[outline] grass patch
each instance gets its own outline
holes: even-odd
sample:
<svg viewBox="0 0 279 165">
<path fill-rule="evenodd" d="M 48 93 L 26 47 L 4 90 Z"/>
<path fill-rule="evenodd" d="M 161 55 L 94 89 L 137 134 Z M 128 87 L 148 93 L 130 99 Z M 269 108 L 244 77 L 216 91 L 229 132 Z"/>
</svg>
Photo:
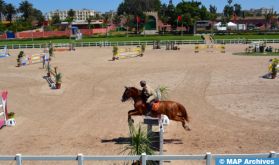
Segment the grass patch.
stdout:
<svg viewBox="0 0 279 165">
<path fill-rule="evenodd" d="M 0 45 L 22 44 L 40 44 L 47 43 L 50 41 L 52 41 L 52 43 L 57 43 L 82 42 L 99 42 L 106 41 L 110 42 L 125 41 L 145 41 L 164 40 L 201 40 L 201 37 L 199 36 L 187 35 L 182 36 L 170 35 L 163 36 L 155 35 L 145 36 L 141 36 L 129 35 L 128 37 L 126 36 L 118 36 L 120 35 L 114 36 L 108 36 L 99 35 L 101 36 L 85 37 L 81 40 L 77 41 L 73 39 L 65 38 L 67 37 L 61 38 L 39 39 L 35 39 L 13 40 L 2 40 L 0 41 Z"/>
<path fill-rule="evenodd" d="M 81 40 L 77 41 L 73 39 L 70 40 L 69 37 L 65 37 L 67 36 L 56 38 L 58 37 L 47 38 L 33 39 L 26 39 L 4 40 L 0 40 L 0 46 L 15 44 L 42 44 L 47 43 L 50 41 L 54 42 L 52 43 L 56 43 L 83 42 L 99 42 L 106 41 L 110 42 L 137 41 L 147 41 L 168 40 L 202 40 L 201 36 L 187 35 L 151 35 L 142 36 L 133 34 L 129 34 L 127 37 L 126 34 L 120 33 L 114 33 L 109 36 L 107 36 L 103 34 L 95 35 L 91 37 L 85 37 Z M 279 39 L 279 34 L 259 35 L 240 35 L 234 34 L 236 35 L 216 35 L 215 34 L 214 39 L 263 39 L 261 40 L 268 39 Z"/>
<path fill-rule="evenodd" d="M 238 53 L 233 53 L 233 55 L 248 56 L 279 56 L 279 54 L 277 51 L 276 53 L 274 52 L 258 53 L 252 53 L 240 52 Z"/>
</svg>

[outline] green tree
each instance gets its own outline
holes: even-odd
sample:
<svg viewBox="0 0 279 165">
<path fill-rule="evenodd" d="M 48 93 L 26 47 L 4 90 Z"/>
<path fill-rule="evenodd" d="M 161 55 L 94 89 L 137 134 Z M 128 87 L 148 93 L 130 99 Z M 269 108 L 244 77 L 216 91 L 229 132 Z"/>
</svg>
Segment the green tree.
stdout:
<svg viewBox="0 0 279 165">
<path fill-rule="evenodd" d="M 121 17 L 118 15 L 114 15 L 113 20 L 112 19 L 113 25 L 114 23 L 117 27 L 120 26 L 121 21 Z"/>
<path fill-rule="evenodd" d="M 8 22 L 9 20 L 11 24 L 13 16 L 16 14 L 16 8 L 10 3 L 6 5 L 6 9 L 4 13 L 4 16 L 5 14 Z"/>
<path fill-rule="evenodd" d="M 94 17 L 95 21 L 96 20 L 102 19 L 102 16 L 98 13 L 96 13 L 96 15 Z"/>
<path fill-rule="evenodd" d="M 19 8 L 18 9 L 21 14 L 22 12 L 22 16 L 25 22 L 26 21 L 32 16 L 33 9 L 33 5 L 26 0 L 22 1 L 19 5 Z"/>
<path fill-rule="evenodd" d="M 167 9 L 167 5 L 165 4 L 163 4 L 160 10 L 159 15 L 160 19 L 163 23 L 167 23 L 168 21 Z"/>
<path fill-rule="evenodd" d="M 209 17 L 210 13 L 207 11 L 206 7 L 201 4 L 201 2 L 195 1 L 183 1 L 179 3 L 178 3 L 175 10 L 176 16 L 182 16 L 183 20 L 182 18 L 183 25 L 190 27 L 191 30 L 195 29 L 194 28 L 195 22 L 198 20 L 205 19 L 205 20 L 209 19 Z M 174 23 L 173 21 L 172 25 L 177 24 L 177 18 L 175 18 Z M 179 26 L 180 26 L 179 22 L 178 25 Z"/>
<path fill-rule="evenodd" d="M 217 14 L 217 7 L 214 5 L 210 5 L 209 8 L 209 12 L 212 14 Z"/>
<path fill-rule="evenodd" d="M 58 14 L 56 14 L 52 16 L 51 21 L 51 25 L 57 24 L 62 22 L 61 21 L 60 18 Z"/>
<path fill-rule="evenodd" d="M 223 13 L 224 11 L 224 15 L 226 19 L 226 22 L 229 22 L 233 15 L 234 10 L 233 6 L 227 5 L 224 7 Z"/>
<path fill-rule="evenodd" d="M 269 24 L 270 24 L 271 20 L 273 16 L 273 12 L 269 12 L 264 14 L 265 20 L 265 29 L 267 29 Z"/>
<path fill-rule="evenodd" d="M 72 9 L 70 9 L 67 13 L 67 18 L 64 20 L 69 23 L 68 24 L 70 27 L 73 21 L 74 21 L 75 15 L 76 14 L 74 10 Z"/>
<path fill-rule="evenodd" d="M 241 4 L 236 4 L 238 3 L 234 4 L 234 13 L 239 17 L 241 17 L 242 13 L 242 9 Z"/>
<path fill-rule="evenodd" d="M 199 13 L 200 11 L 200 19 L 203 20 L 209 20 L 210 18 L 210 14 L 208 12 L 206 7 L 202 5 L 202 8 L 201 6 Z"/>
<path fill-rule="evenodd" d="M 167 4 L 169 5 L 165 4 L 164 3 L 161 7 L 159 14 L 159 16 L 163 23 L 173 24 L 173 20 L 177 19 L 176 18 L 175 7 L 172 3 Z"/>
<path fill-rule="evenodd" d="M 42 25 L 45 19 L 41 11 L 37 9 L 33 8 L 32 11 L 32 15 L 30 19 L 30 21 L 37 21 L 35 22 L 39 25 Z"/>
<path fill-rule="evenodd" d="M 6 29 L 6 28 L 2 22 L 0 22 L 0 32 L 4 32 Z"/>
<path fill-rule="evenodd" d="M 6 4 L 4 0 L 0 0 L 0 21 L 2 21 L 2 16 L 5 12 L 5 8 Z"/>
<path fill-rule="evenodd" d="M 230 7 L 231 5 L 233 1 L 234 0 L 227 0 L 227 1 L 229 5 Z"/>
<path fill-rule="evenodd" d="M 76 14 L 74 10 L 72 9 L 70 9 L 67 13 L 68 17 L 73 20 L 74 20 Z"/>
<path fill-rule="evenodd" d="M 213 29 L 213 27 L 216 21 L 217 17 L 217 7 L 213 5 L 210 5 L 209 8 L 210 15 L 210 19 L 212 22 L 211 29 Z"/>
<path fill-rule="evenodd" d="M 87 18 L 88 28 L 91 29 L 91 23 L 94 17 L 92 16 L 90 16 Z"/>
<path fill-rule="evenodd" d="M 141 14 L 145 11 L 159 11 L 161 7 L 161 3 L 160 0 L 124 0 L 124 2 L 120 3 L 118 7 L 117 12 L 118 15 L 122 15 L 126 13 L 126 14 L 135 15 L 143 15 Z"/>
</svg>

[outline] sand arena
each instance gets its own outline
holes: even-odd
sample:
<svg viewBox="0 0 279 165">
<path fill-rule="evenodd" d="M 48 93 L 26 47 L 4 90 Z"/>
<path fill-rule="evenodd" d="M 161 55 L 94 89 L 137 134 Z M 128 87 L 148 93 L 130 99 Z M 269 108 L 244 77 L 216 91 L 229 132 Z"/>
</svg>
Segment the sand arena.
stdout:
<svg viewBox="0 0 279 165">
<path fill-rule="evenodd" d="M 18 153 L 25 155 L 73 155 L 80 153 L 87 155 L 119 155 L 124 146 L 116 143 L 119 139 L 128 137 L 127 112 L 133 108 L 132 102 L 121 103 L 121 98 L 125 86 L 139 86 L 138 82 L 143 79 L 154 87 L 161 85 L 169 87 L 169 99 L 182 103 L 186 108 L 191 117 L 191 132 L 185 132 L 180 123 L 173 122 L 166 128 L 164 149 L 166 154 L 201 154 L 209 151 L 213 153 L 255 153 L 268 152 L 272 150 L 279 152 L 279 79 L 272 80 L 259 78 L 267 72 L 268 60 L 272 57 L 252 57 L 231 55 L 233 52 L 244 51 L 246 45 L 227 45 L 226 54 L 201 52 L 195 55 L 193 45 L 181 46 L 181 51 L 152 50 L 151 46 L 147 48 L 144 56 L 116 61 L 110 61 L 112 54 L 112 47 L 100 48 L 78 48 L 73 52 L 57 52 L 51 66 L 57 66 L 63 75 L 62 90 L 51 90 L 43 77 L 47 74 L 40 63 L 20 68 L 16 67 L 16 60 L 19 50 L 10 50 L 12 57 L 0 59 L 0 90 L 6 89 L 9 91 L 8 102 L 8 110 L 16 113 L 17 125 L 12 128 L 6 127 L 0 130 L 0 155 L 14 155 Z M 38 49 L 24 49 L 25 53 L 36 53 L 42 51 Z M 141 121 L 143 117 L 136 117 L 136 121 Z"/>
</svg>

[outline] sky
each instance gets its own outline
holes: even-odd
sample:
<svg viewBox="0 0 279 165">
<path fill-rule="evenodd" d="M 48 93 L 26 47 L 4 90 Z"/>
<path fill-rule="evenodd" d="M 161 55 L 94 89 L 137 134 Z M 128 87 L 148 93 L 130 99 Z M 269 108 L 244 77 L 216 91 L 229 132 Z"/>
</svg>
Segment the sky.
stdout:
<svg viewBox="0 0 279 165">
<path fill-rule="evenodd" d="M 58 9 L 62 10 L 71 9 L 82 9 L 86 8 L 87 9 L 91 9 L 97 11 L 104 12 L 112 10 L 116 11 L 118 6 L 123 0 L 28 0 L 29 2 L 33 4 L 35 8 L 39 9 L 44 13 L 54 10 Z M 233 4 L 237 3 L 241 4 L 243 9 L 258 8 L 264 7 L 267 8 L 273 8 L 277 11 L 279 11 L 279 0 L 233 0 Z M 208 8 L 210 4 L 215 5 L 217 8 L 218 12 L 221 12 L 226 4 L 227 4 L 227 0 L 199 0 Z M 17 7 L 18 7 L 18 4 L 23 0 L 3 0 L 7 3 L 11 3 Z M 175 5 L 183 0 L 172 0 Z M 161 0 L 162 3 L 167 3 L 170 1 L 168 0 Z"/>
</svg>

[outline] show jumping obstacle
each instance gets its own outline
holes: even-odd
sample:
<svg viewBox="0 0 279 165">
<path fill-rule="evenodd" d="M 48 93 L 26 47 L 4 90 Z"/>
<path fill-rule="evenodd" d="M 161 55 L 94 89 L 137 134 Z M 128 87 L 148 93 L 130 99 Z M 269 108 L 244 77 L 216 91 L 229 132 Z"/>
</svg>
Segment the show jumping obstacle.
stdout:
<svg viewBox="0 0 279 165">
<path fill-rule="evenodd" d="M 54 47 L 54 51 L 75 51 L 75 49 L 74 44 L 68 43 L 64 44 L 62 44 L 56 45 Z"/>
<path fill-rule="evenodd" d="M 163 155 L 163 150 L 164 136 L 164 126 L 170 125 L 169 124 L 169 120 L 167 116 L 166 115 L 162 115 L 158 118 L 145 117 L 144 120 L 144 124 L 148 125 L 147 126 L 147 134 L 153 143 L 152 142 L 152 147 L 159 151 L 159 155 Z M 153 126 L 158 126 L 159 128 L 159 132 L 154 132 L 152 129 Z M 160 161 L 160 164 L 162 164 L 162 161 Z"/>
<path fill-rule="evenodd" d="M 9 119 L 8 116 L 7 100 L 8 95 L 8 91 L 2 91 L 4 92 L 0 92 L 0 129 L 4 127 L 5 126 L 13 126 L 15 125 L 15 121 L 14 118 Z"/>
<path fill-rule="evenodd" d="M 50 87 L 54 89 L 55 87 L 55 77 L 58 73 L 58 67 L 54 67 L 53 69 L 50 65 L 46 67 L 48 67 L 48 69 L 47 76 L 45 78 L 48 83 Z"/>
<path fill-rule="evenodd" d="M 113 56 L 112 60 L 116 60 L 123 59 L 131 58 L 140 56 L 141 58 L 143 55 L 143 53 L 141 47 L 131 48 L 120 48 L 116 47 L 117 51 Z"/>
<path fill-rule="evenodd" d="M 0 51 L 0 58 L 3 58 L 11 56 L 10 55 L 8 52 L 7 46 L 5 46 L 3 50 L 2 48 Z"/>
<path fill-rule="evenodd" d="M 166 50 L 180 50 L 179 46 L 174 43 L 176 42 L 172 41 L 168 42 L 170 41 L 166 42 Z"/>
<path fill-rule="evenodd" d="M 22 66 L 34 64 L 46 62 L 48 62 L 50 58 L 49 57 L 49 53 L 36 53 L 38 54 L 28 55 L 24 56 L 20 58 L 20 66 Z"/>
<path fill-rule="evenodd" d="M 219 45 L 215 44 L 210 44 L 202 45 L 196 44 L 195 47 L 195 53 L 198 53 L 202 51 L 205 51 L 210 53 L 215 52 L 225 53 L 226 52 L 226 48 L 224 44 Z"/>
</svg>

